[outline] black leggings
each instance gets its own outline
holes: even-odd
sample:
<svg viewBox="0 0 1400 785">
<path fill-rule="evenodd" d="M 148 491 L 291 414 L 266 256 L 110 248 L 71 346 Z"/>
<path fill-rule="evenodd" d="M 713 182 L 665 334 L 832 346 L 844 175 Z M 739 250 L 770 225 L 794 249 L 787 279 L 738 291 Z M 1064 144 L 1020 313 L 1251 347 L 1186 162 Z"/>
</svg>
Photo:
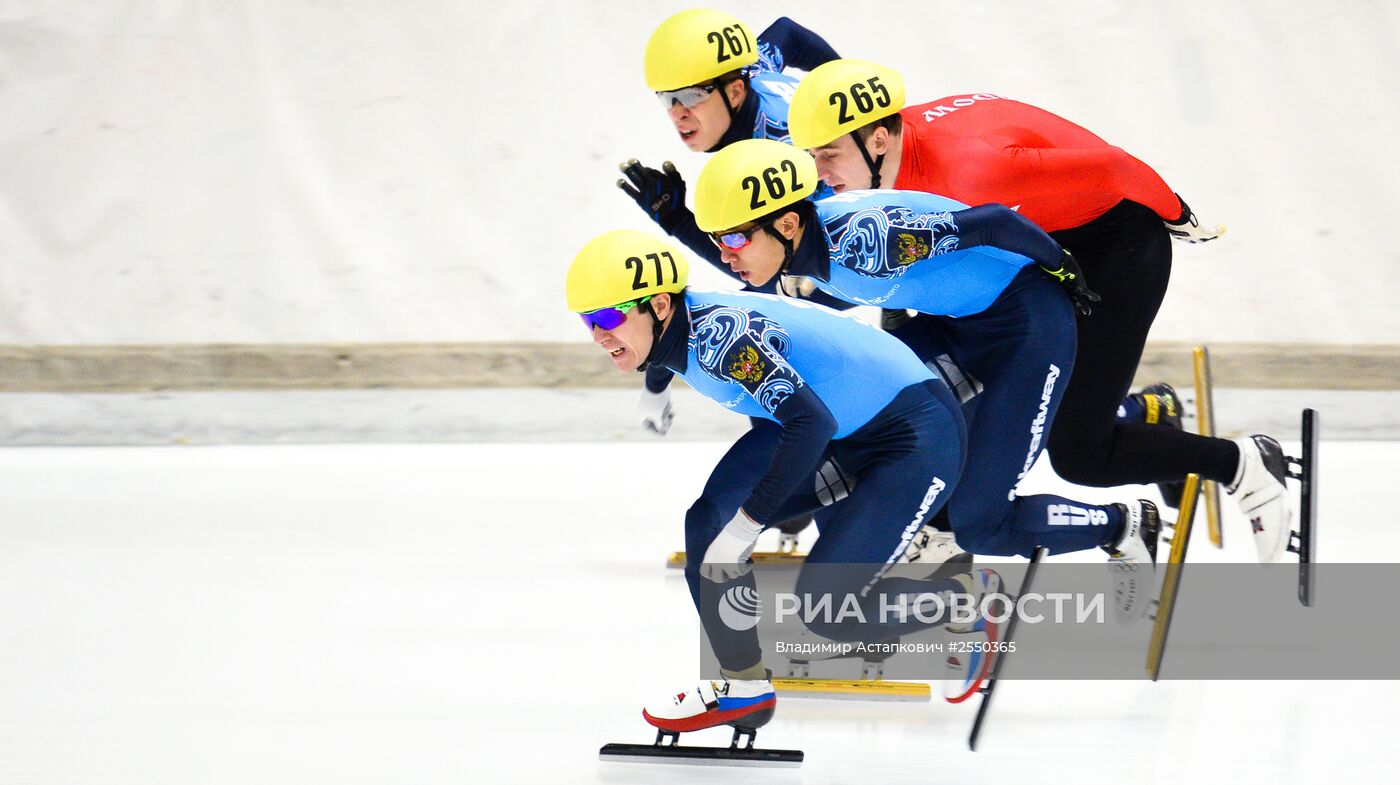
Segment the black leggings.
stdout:
<svg viewBox="0 0 1400 785">
<path fill-rule="evenodd" d="M 1233 480 L 1239 456 L 1237 446 L 1229 440 L 1205 437 L 1158 425 L 1117 423 L 1117 407 L 1129 392 L 1148 333 L 1167 288 L 1171 270 L 1171 241 L 1159 216 L 1146 207 L 1126 199 L 1092 222 L 1051 235 L 1078 259 L 1088 285 L 1102 297 L 1090 316 L 1078 318 L 1079 338 L 1074 370 L 1051 430 L 1048 450 L 1053 468 L 1063 479 L 1080 485 L 1102 487 L 1177 481 L 1190 471 L 1225 484 Z"/>
</svg>

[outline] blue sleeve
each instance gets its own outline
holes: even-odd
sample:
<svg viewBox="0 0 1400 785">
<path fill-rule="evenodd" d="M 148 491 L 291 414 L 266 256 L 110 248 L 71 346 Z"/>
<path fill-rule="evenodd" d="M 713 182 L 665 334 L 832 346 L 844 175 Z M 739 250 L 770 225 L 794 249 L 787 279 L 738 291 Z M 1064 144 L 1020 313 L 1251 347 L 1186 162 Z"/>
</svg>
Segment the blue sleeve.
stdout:
<svg viewBox="0 0 1400 785">
<path fill-rule="evenodd" d="M 1032 222 L 1004 205 L 989 204 L 962 210 L 952 213 L 958 228 L 958 248 L 962 250 L 977 246 L 988 246 L 1022 255 L 1049 269 L 1058 269 L 1061 264 L 1062 251 L 1058 243 Z"/>
<path fill-rule="evenodd" d="M 829 61 L 839 59 L 839 55 L 823 38 L 786 17 L 781 17 L 759 35 L 760 41 L 768 43 L 777 49 L 779 54 L 776 59 L 781 65 L 790 66 L 809 72 L 818 66 Z"/>
<path fill-rule="evenodd" d="M 774 519 L 781 505 L 798 490 L 802 482 L 816 470 L 827 445 L 838 431 L 838 424 L 827 407 L 809 386 L 803 385 L 785 399 L 772 413 L 782 425 L 782 433 L 770 465 L 742 506 L 743 510 L 756 522 L 766 527 L 781 522 Z"/>
<path fill-rule="evenodd" d="M 648 391 L 655 394 L 662 392 L 670 385 L 675 374 L 672 370 L 657 363 L 650 364 L 645 373 L 645 386 Z"/>
<path fill-rule="evenodd" d="M 712 243 L 707 234 L 698 228 L 692 211 L 682 206 L 674 210 L 669 225 L 661 227 L 673 237 L 682 243 L 695 254 L 723 273 L 738 280 L 731 269 L 721 260 L 718 248 Z"/>
</svg>

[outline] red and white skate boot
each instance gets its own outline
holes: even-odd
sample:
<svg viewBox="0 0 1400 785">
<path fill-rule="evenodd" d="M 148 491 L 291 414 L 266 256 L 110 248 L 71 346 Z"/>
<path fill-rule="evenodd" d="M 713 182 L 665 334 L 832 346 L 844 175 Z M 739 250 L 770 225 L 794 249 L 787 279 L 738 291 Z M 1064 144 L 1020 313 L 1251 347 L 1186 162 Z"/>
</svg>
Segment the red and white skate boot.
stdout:
<svg viewBox="0 0 1400 785">
<path fill-rule="evenodd" d="M 1001 632 L 999 622 L 980 612 L 986 596 L 1001 592 L 1001 578 L 995 571 L 987 568 L 979 568 L 966 575 L 958 576 L 958 581 L 972 584 L 967 591 L 974 597 L 975 607 L 979 609 L 976 619 L 970 623 L 951 623 L 945 626 L 944 644 L 945 666 L 949 669 L 944 679 L 944 698 L 951 703 L 961 703 L 978 692 L 991 670 Z M 987 610 L 993 615 L 1002 615 L 994 604 Z"/>
<path fill-rule="evenodd" d="M 666 732 L 689 732 L 727 724 L 757 729 L 770 720 L 776 705 L 776 694 L 770 680 L 730 680 L 718 679 L 701 681 L 698 686 L 647 706 L 643 711 L 644 719 L 654 727 Z"/>
</svg>

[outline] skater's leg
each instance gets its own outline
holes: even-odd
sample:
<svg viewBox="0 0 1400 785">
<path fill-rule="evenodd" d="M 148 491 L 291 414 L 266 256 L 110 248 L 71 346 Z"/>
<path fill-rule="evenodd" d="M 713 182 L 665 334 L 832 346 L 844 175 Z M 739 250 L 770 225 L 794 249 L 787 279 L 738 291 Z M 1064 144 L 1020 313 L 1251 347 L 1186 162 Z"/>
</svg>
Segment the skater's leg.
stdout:
<svg viewBox="0 0 1400 785">
<path fill-rule="evenodd" d="M 718 584 L 700 576 L 700 568 L 710 544 L 751 493 L 756 480 L 754 467 L 769 464 L 781 436 L 781 428 L 775 423 L 759 420 L 751 430 L 740 437 L 713 470 L 700 497 L 687 512 L 685 521 L 687 558 L 684 572 L 691 595 L 716 658 L 725 674 L 743 674 L 742 678 L 753 678 L 761 658 L 761 649 L 755 628 L 736 630 L 719 617 L 720 600 L 726 592 L 735 589 L 746 593 L 755 589 L 753 574 L 747 573 L 726 583 Z M 808 513 L 822 505 L 814 490 L 806 490 L 786 502 L 781 512 L 794 514 Z M 806 487 L 815 489 L 815 481 Z"/>
<path fill-rule="evenodd" d="M 863 444 L 846 453 L 846 444 L 834 448 L 839 459 L 856 467 L 856 489 L 840 506 L 833 508 L 797 582 L 795 593 L 800 598 L 830 596 L 836 610 L 851 596 L 860 605 L 865 624 L 840 619 L 839 613 L 821 614 L 807 624 L 812 631 L 831 640 L 882 641 L 938 622 L 930 619 L 881 618 L 881 598 L 944 591 L 965 592 L 967 583 L 955 579 L 919 580 L 893 576 L 889 570 L 906 549 L 910 539 L 955 492 L 962 463 L 961 445 L 965 435 L 959 418 L 950 411 L 956 404 L 944 388 L 930 384 L 927 405 L 916 415 L 911 415 L 906 427 L 882 435 L 896 450 L 882 449 L 881 444 Z"/>
<path fill-rule="evenodd" d="M 1067 382 L 1074 368 L 1075 326 L 1072 306 L 1067 296 L 1048 277 L 1022 273 L 988 312 L 957 321 L 955 338 L 959 361 L 985 384 L 974 420 L 969 424 L 967 468 L 947 510 L 959 545 L 972 553 L 1028 556 L 1040 544 L 1057 553 L 1091 548 L 1115 541 L 1122 527 L 1122 512 L 1116 507 L 1083 504 L 1057 495 L 1015 496 L 1015 487 L 1044 448 L 1044 437 L 1054 419 Z"/>
<path fill-rule="evenodd" d="M 1119 406 L 1127 396 L 1148 334 L 1169 283 L 1172 262 L 1170 240 L 1159 218 L 1148 208 L 1125 201 L 1089 225 L 1055 233 L 1055 238 L 1075 255 L 1089 284 L 1102 298 L 1089 317 L 1080 318 L 1075 366 L 1050 433 L 1049 450 L 1052 465 L 1061 477 L 1077 484 L 1101 487 L 1174 481 L 1191 472 L 1228 484 L 1235 474 L 1239 453 L 1233 442 L 1150 425 L 1118 423 L 1116 416 Z"/>
</svg>

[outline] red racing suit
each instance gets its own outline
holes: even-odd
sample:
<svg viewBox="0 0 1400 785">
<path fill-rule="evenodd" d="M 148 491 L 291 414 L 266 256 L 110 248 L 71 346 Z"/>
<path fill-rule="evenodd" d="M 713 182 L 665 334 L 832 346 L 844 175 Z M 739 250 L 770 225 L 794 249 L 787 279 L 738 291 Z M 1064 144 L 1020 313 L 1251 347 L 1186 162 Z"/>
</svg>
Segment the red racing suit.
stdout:
<svg viewBox="0 0 1400 785">
<path fill-rule="evenodd" d="M 1104 214 L 1123 198 L 1145 205 L 1166 221 L 1179 221 L 1183 208 L 1175 193 L 1151 167 L 1078 125 L 1037 107 L 987 93 L 955 96 L 903 109 L 903 143 L 900 167 L 893 189 L 930 192 L 974 206 L 996 202 L 1013 208 L 1048 232 L 1081 226 Z"/>
</svg>

